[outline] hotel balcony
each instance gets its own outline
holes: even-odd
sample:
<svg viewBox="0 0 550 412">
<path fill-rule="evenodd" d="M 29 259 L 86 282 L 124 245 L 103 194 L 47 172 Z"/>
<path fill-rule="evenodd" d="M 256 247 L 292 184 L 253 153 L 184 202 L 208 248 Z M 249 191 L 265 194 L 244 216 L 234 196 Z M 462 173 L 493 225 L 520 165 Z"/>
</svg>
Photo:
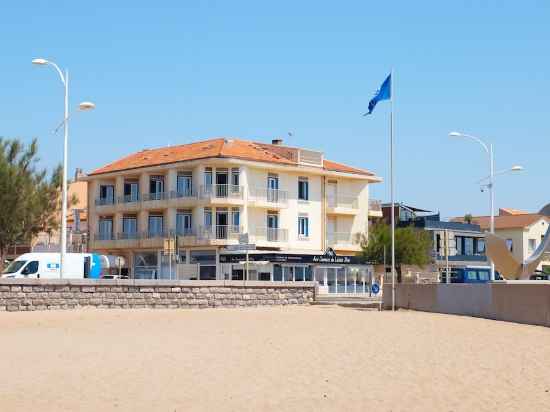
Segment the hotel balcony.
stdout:
<svg viewBox="0 0 550 412">
<path fill-rule="evenodd" d="M 164 239 L 168 238 L 174 234 L 166 230 L 161 232 L 144 232 L 141 234 L 140 247 L 145 248 L 164 248 Z"/>
<path fill-rule="evenodd" d="M 140 233 L 136 232 L 120 232 L 117 234 L 116 247 L 119 248 L 134 248 L 139 247 L 139 241 L 141 237 Z"/>
<path fill-rule="evenodd" d="M 117 200 L 117 210 L 125 212 L 137 212 L 140 208 L 141 204 L 139 196 L 136 194 L 130 195 L 119 196 Z"/>
<path fill-rule="evenodd" d="M 327 196 L 327 214 L 332 215 L 357 215 L 359 212 L 358 200 L 356 196 L 342 195 L 338 195 L 336 196 Z"/>
<path fill-rule="evenodd" d="M 116 204 L 115 199 L 116 198 L 112 197 L 103 198 L 100 197 L 95 199 L 95 205 L 98 212 L 98 213 L 107 214 L 114 213 L 116 208 Z"/>
<path fill-rule="evenodd" d="M 115 243 L 116 243 L 114 234 L 112 233 L 96 233 L 93 237 L 93 248 L 102 249 L 109 249 L 115 247 Z"/>
<path fill-rule="evenodd" d="M 196 232 L 194 228 L 182 228 L 176 230 L 175 233 L 178 239 L 178 246 L 180 247 L 193 246 L 199 244 Z"/>
<path fill-rule="evenodd" d="M 211 226 L 200 226 L 198 233 L 198 242 L 201 244 L 221 245 L 228 244 L 236 244 L 238 241 L 239 235 L 243 233 L 242 226 L 224 225 L 213 225 Z"/>
<path fill-rule="evenodd" d="M 228 205 L 238 205 L 243 204 L 243 187 L 241 186 L 222 184 L 211 185 L 200 186 L 200 198 L 211 204 Z"/>
<path fill-rule="evenodd" d="M 249 201 L 251 206 L 271 209 L 286 208 L 288 204 L 288 192 L 282 190 L 257 187 L 249 188 Z"/>
<path fill-rule="evenodd" d="M 169 193 L 163 192 L 158 192 L 156 193 L 150 193 L 142 194 L 142 205 L 143 209 L 162 209 L 167 207 L 167 201 L 169 197 Z"/>
<path fill-rule="evenodd" d="M 195 206 L 198 198 L 197 194 L 195 190 L 185 190 L 183 191 L 171 191 L 169 197 L 170 205 L 173 207 L 178 207 L 182 208 Z"/>
<path fill-rule="evenodd" d="M 264 246 L 281 246 L 287 242 L 288 242 L 288 230 L 286 229 L 276 228 L 260 227 L 255 230 L 253 237 L 253 240 L 257 246 L 263 247 Z"/>
<path fill-rule="evenodd" d="M 369 206 L 368 213 L 369 217 L 383 217 L 381 202 L 380 200 L 370 199 L 369 200 Z"/>
<path fill-rule="evenodd" d="M 359 236 L 350 234 L 349 232 L 336 232 L 332 233 L 327 233 L 327 245 L 332 248 L 337 250 L 360 251 L 361 248 Z"/>
</svg>

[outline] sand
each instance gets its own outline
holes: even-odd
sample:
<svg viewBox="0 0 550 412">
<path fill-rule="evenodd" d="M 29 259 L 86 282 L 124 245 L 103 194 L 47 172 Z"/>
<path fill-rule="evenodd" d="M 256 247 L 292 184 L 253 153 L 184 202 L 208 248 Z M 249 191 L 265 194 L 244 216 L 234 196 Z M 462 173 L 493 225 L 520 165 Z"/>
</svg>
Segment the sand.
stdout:
<svg viewBox="0 0 550 412">
<path fill-rule="evenodd" d="M 0 313 L 0 411 L 11 411 L 384 411 L 550 411 L 550 328 L 479 319 L 408 311 L 392 313 L 330 307 L 298 307 L 188 310 L 90 310 L 14 313 Z"/>
</svg>

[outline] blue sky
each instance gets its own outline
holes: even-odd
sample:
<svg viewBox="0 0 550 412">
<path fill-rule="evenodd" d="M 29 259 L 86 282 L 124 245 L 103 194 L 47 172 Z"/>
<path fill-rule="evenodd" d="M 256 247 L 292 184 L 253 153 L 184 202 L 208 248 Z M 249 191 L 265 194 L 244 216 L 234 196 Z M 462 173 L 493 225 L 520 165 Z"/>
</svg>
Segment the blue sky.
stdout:
<svg viewBox="0 0 550 412">
<path fill-rule="evenodd" d="M 548 98 L 550 91 L 550 1 L 454 1 L 260 2 L 256 1 L 104 2 L 21 1 L 3 5 L 0 15 L 0 53 L 2 64 L 0 79 L 0 137 L 39 138 L 42 166 L 51 167 L 62 160 L 62 133 L 54 137 L 50 131 L 59 123 L 63 108 L 63 89 L 53 69 L 31 66 L 31 58 L 45 57 L 70 70 L 71 104 L 90 99 L 98 105 L 96 111 L 75 116 L 70 129 L 70 171 L 79 166 L 88 171 L 137 150 L 222 136 L 231 136 L 263 141 L 282 136 L 288 144 L 323 150 L 327 158 L 370 169 L 386 179 L 388 175 L 388 103 L 380 103 L 372 117 L 362 118 L 372 94 L 393 66 L 395 71 L 396 123 L 396 199 L 439 212 L 444 216 L 488 213 L 488 196 L 474 183 L 489 172 L 485 153 L 473 142 L 448 139 L 448 131 L 458 130 L 481 136 L 494 143 L 497 171 L 520 163 L 527 171 L 498 178 L 496 189 L 496 205 L 535 211 L 550 201 L 549 180 L 550 128 Z M 388 201 L 390 191 L 385 183 L 374 186 L 372 192 L 375 197 Z"/>
</svg>

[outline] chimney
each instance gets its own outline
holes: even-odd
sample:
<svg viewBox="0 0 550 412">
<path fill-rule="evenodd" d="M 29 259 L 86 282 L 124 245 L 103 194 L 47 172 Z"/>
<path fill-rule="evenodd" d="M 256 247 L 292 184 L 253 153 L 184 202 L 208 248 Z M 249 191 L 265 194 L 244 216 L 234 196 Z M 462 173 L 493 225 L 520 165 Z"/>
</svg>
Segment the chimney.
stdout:
<svg viewBox="0 0 550 412">
<path fill-rule="evenodd" d="M 80 168 L 76 168 L 75 172 L 74 181 L 77 181 L 81 180 L 82 177 L 84 177 L 84 174 L 82 169 Z"/>
<path fill-rule="evenodd" d="M 277 138 L 276 139 L 272 139 L 272 145 L 281 146 L 282 146 L 283 142 L 283 139 Z"/>
</svg>

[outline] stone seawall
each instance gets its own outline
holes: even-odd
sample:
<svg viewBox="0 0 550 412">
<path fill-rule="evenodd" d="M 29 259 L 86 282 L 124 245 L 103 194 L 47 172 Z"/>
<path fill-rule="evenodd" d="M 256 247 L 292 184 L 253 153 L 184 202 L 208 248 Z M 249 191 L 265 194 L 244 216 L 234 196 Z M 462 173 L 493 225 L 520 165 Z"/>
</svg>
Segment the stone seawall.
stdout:
<svg viewBox="0 0 550 412">
<path fill-rule="evenodd" d="M 202 308 L 305 304 L 313 301 L 315 290 L 314 282 L 214 281 L 123 280 L 106 280 L 74 279 L 60 280 L 30 279 L 1 279 L 0 284 L 0 311 L 25 311 L 59 309 L 70 309 L 87 307 L 104 308 Z"/>
</svg>

